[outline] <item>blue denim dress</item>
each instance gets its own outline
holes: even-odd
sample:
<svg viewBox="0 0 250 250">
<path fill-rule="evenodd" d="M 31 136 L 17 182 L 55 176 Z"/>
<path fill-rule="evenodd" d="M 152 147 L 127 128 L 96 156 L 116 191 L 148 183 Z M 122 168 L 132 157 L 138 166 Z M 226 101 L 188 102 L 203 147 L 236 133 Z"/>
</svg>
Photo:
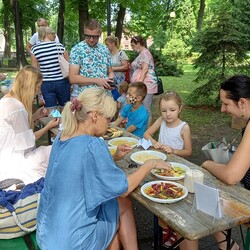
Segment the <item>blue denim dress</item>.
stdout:
<svg viewBox="0 0 250 250">
<path fill-rule="evenodd" d="M 48 249 L 59 250 L 72 250 L 77 249 L 100 250 L 108 247 L 116 232 L 119 215 L 119 208 L 116 198 L 126 191 L 128 187 L 127 178 L 123 171 L 116 166 L 105 142 L 101 139 L 85 135 L 78 136 L 64 141 L 60 141 L 59 135 L 53 143 L 50 160 L 45 180 L 44 188 L 42 192 L 37 221 L 37 240 L 39 247 L 43 250 Z"/>
</svg>

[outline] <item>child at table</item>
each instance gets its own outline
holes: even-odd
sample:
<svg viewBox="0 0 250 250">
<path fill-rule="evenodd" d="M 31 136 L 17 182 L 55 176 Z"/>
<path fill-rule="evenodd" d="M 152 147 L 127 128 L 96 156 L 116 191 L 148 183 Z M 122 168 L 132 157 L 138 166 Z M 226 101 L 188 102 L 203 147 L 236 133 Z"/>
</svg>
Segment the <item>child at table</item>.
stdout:
<svg viewBox="0 0 250 250">
<path fill-rule="evenodd" d="M 184 157 L 191 156 L 192 152 L 191 132 L 188 124 L 180 119 L 179 115 L 182 109 L 182 99 L 176 92 L 172 91 L 167 91 L 161 96 L 159 101 L 159 105 L 161 116 L 156 120 L 152 126 L 148 128 L 144 135 L 144 139 L 150 139 L 153 146 L 157 149 L 161 149 L 168 153 L 172 153 Z M 170 247 L 177 239 L 177 235 L 170 227 L 166 226 L 163 230 L 163 245 L 166 247 Z M 153 138 L 153 134 L 160 128 L 159 136 L 158 141 Z"/>
<path fill-rule="evenodd" d="M 75 249 L 89 249 L 108 250 L 120 249 L 120 244 L 124 250 L 137 250 L 138 248 L 135 224 L 132 204 L 128 196 L 155 167 L 170 170 L 170 165 L 162 160 L 149 160 L 134 172 L 128 176 L 114 163 L 113 159 L 119 160 L 132 150 L 129 146 L 119 146 L 112 159 L 106 142 L 101 138 L 107 131 L 110 119 L 114 116 L 117 109 L 115 101 L 103 88 L 87 88 L 77 98 L 66 104 L 62 113 L 62 120 L 63 130 L 53 143 L 51 155 L 40 202 L 37 219 L 37 241 L 39 248 L 44 249 L 62 250 Z"/>
<path fill-rule="evenodd" d="M 167 91 L 161 96 L 159 101 L 159 105 L 161 116 L 156 120 L 152 126 L 148 128 L 144 135 L 144 139 L 150 139 L 153 146 L 157 149 L 161 149 L 168 153 L 172 153 L 182 157 L 186 157 L 191 156 L 192 152 L 192 148 L 191 133 L 189 125 L 185 122 L 180 119 L 179 115 L 182 109 L 182 100 L 180 96 L 176 92 L 172 91 Z M 160 128 L 159 136 L 157 141 L 151 136 Z"/>
<path fill-rule="evenodd" d="M 124 81 L 118 85 L 118 91 L 120 95 L 120 97 L 118 97 L 117 102 L 116 100 L 118 112 L 120 112 L 127 103 L 127 99 L 126 97 L 129 85 L 128 84 L 126 81 Z"/>
<path fill-rule="evenodd" d="M 143 135 L 147 128 L 148 120 L 148 113 L 146 109 L 142 103 L 147 94 L 147 86 L 142 82 L 136 82 L 130 84 L 128 89 L 127 100 L 128 104 L 124 106 L 124 107 L 119 116 L 112 124 L 112 125 L 119 126 L 124 119 L 127 118 L 128 120 L 125 127 L 125 130 L 141 138 L 143 137 Z"/>
</svg>

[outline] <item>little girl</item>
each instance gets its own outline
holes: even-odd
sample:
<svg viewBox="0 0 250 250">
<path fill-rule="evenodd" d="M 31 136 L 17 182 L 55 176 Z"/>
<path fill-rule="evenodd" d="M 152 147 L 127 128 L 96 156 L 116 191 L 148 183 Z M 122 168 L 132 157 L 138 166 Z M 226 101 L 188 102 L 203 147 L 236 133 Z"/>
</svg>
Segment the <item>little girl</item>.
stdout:
<svg viewBox="0 0 250 250">
<path fill-rule="evenodd" d="M 152 126 L 148 128 L 144 135 L 144 139 L 150 139 L 153 146 L 157 149 L 162 149 L 166 152 L 175 154 L 179 156 L 184 157 L 191 156 L 192 152 L 191 132 L 188 124 L 180 119 L 179 115 L 182 109 L 182 101 L 180 96 L 176 92 L 172 91 L 167 91 L 160 97 L 159 104 L 160 111 L 161 115 L 155 122 Z M 167 226 L 163 229 L 163 247 L 170 247 L 177 240 L 177 236 L 175 232 L 171 228 Z M 159 137 L 157 141 L 152 138 L 153 134 L 160 128 Z"/>
<path fill-rule="evenodd" d="M 116 101 L 117 107 L 117 113 L 115 117 L 118 118 L 119 115 L 123 108 L 127 103 L 127 99 L 126 97 L 129 85 L 128 84 L 125 80 L 118 85 L 118 91 L 120 95 Z M 121 123 L 119 126 L 120 127 L 125 128 L 127 122 L 127 118 L 125 118 Z"/>
<path fill-rule="evenodd" d="M 172 91 L 167 91 L 160 97 L 159 104 L 160 111 L 161 115 L 155 122 L 152 126 L 148 128 L 144 135 L 144 139 L 150 139 L 153 146 L 157 149 L 161 149 L 168 153 L 172 153 L 177 155 L 183 157 L 191 156 L 192 152 L 191 132 L 188 124 L 180 119 L 179 115 L 182 109 L 182 101 L 180 96 L 176 92 Z M 153 134 L 160 128 L 159 136 L 158 141 L 152 138 Z"/>
<path fill-rule="evenodd" d="M 123 107 L 127 104 L 127 100 L 126 96 L 128 89 L 128 83 L 125 81 L 124 81 L 118 85 L 118 91 L 120 95 L 120 98 L 119 96 L 116 102 L 117 104 L 117 108 L 119 112 L 121 111 Z"/>
</svg>

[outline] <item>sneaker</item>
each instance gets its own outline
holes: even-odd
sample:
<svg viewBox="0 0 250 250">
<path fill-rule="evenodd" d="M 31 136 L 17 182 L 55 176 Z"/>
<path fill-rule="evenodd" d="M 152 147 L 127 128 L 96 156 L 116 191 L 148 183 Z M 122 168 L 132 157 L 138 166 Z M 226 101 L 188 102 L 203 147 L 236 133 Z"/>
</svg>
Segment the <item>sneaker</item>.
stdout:
<svg viewBox="0 0 250 250">
<path fill-rule="evenodd" d="M 163 247 L 167 249 L 173 245 L 177 240 L 177 236 L 175 231 L 172 231 L 174 230 L 168 227 L 168 237 L 164 237 L 163 235 Z M 163 232 L 165 229 L 164 227 Z M 179 246 L 174 247 L 176 248 Z"/>
</svg>

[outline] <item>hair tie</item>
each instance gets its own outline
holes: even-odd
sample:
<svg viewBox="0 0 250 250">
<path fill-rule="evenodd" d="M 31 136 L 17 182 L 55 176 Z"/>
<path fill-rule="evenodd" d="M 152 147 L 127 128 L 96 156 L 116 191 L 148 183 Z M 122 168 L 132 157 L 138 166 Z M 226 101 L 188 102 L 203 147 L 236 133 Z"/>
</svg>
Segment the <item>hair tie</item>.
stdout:
<svg viewBox="0 0 250 250">
<path fill-rule="evenodd" d="M 77 99 L 76 98 L 72 100 L 71 103 L 72 103 L 70 108 L 73 113 L 74 115 L 76 111 L 80 111 L 82 107 L 82 106 L 81 102 Z"/>
</svg>

